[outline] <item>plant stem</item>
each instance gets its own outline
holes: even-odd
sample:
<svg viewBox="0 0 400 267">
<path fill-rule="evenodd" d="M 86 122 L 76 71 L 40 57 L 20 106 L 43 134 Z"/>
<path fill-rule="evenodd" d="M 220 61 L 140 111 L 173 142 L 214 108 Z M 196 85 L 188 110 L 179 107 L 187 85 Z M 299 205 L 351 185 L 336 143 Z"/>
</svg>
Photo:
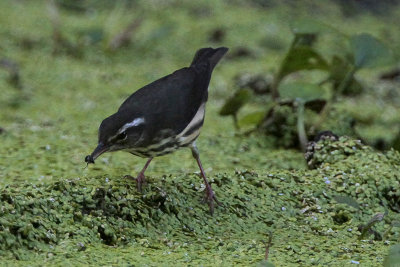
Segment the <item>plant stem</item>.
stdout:
<svg viewBox="0 0 400 267">
<path fill-rule="evenodd" d="M 266 244 L 265 259 L 267 262 L 268 260 L 269 254 L 269 250 L 272 244 L 272 232 L 270 232 L 269 235 L 268 243 Z"/>
<path fill-rule="evenodd" d="M 239 127 L 237 115 L 236 113 L 232 115 L 234 123 L 235 130 L 239 130 Z"/>
<path fill-rule="evenodd" d="M 297 107 L 297 128 L 299 140 L 301 147 L 302 151 L 304 152 L 306 151 L 306 147 L 308 142 L 306 133 L 305 129 L 304 120 L 304 110 L 305 110 L 303 101 L 297 101 L 298 106 Z"/>
<path fill-rule="evenodd" d="M 279 96 L 278 87 L 281 80 L 280 73 L 281 72 L 279 72 L 274 79 L 272 84 L 271 86 L 271 90 L 272 100 L 275 101 L 279 98 Z"/>
<path fill-rule="evenodd" d="M 345 89 L 349 84 L 349 83 L 353 77 L 356 71 L 357 70 L 355 66 L 351 66 L 350 70 L 347 72 L 343 80 L 342 80 L 335 93 L 335 98 L 338 95 L 342 94 Z"/>
<path fill-rule="evenodd" d="M 357 70 L 356 67 L 352 66 L 349 71 L 348 71 L 338 87 L 332 98 L 326 104 L 320 113 L 320 119 L 313 126 L 314 129 L 318 129 L 324 120 L 325 120 L 332 105 L 332 101 L 336 99 L 338 95 L 342 94 L 345 89 L 349 84 L 354 75 Z"/>
</svg>

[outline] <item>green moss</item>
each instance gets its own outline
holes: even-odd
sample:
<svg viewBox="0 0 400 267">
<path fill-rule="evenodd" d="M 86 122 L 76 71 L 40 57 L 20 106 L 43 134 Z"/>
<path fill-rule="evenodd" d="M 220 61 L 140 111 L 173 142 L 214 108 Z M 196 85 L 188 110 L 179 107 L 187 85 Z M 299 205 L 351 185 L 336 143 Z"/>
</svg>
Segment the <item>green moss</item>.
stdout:
<svg viewBox="0 0 400 267">
<path fill-rule="evenodd" d="M 165 256 L 165 260 L 198 263 L 205 257 L 201 252 L 223 257 L 223 263 L 256 263 L 263 258 L 263 242 L 271 232 L 274 242 L 270 253 L 271 261 L 279 265 L 285 263 L 319 264 L 348 263 L 350 259 L 361 260 L 370 264 L 382 262 L 380 251 L 385 249 L 384 243 L 376 242 L 363 248 L 357 239 L 360 234 L 357 228 L 368 221 L 373 214 L 389 209 L 385 221 L 389 223 L 396 218 L 399 205 L 398 179 L 400 154 L 393 151 L 382 154 L 351 140 L 342 139 L 338 142 L 324 141 L 321 149 L 314 155 L 320 162 L 319 169 L 307 171 L 238 171 L 234 173 L 217 174 L 212 177 L 212 183 L 218 197 L 225 205 L 217 208 L 215 216 L 208 215 L 207 206 L 201 203 L 203 188 L 197 175 L 151 177 L 148 186 L 143 194 L 137 193 L 134 181 L 120 178 L 103 176 L 83 179 L 61 180 L 48 184 L 10 185 L 1 190 L 0 251 L 4 258 L 30 259 L 36 254 L 51 253 L 54 260 L 66 256 L 62 253 L 75 255 L 76 261 L 91 262 L 86 258 L 82 258 L 87 248 L 95 254 L 103 252 L 94 250 L 101 244 L 121 248 L 117 255 L 135 247 L 147 255 L 148 260 L 154 260 L 168 251 L 176 256 Z M 334 201 L 337 195 L 352 196 L 361 207 L 357 211 L 353 207 Z M 397 228 L 388 234 L 388 240 L 397 240 L 400 236 Z M 374 228 L 382 233 L 388 226 L 381 222 Z M 130 256 L 134 261 L 141 257 L 138 253 Z M 353 149 L 354 144 L 358 144 L 358 149 Z M 331 251 L 326 256 L 326 249 Z"/>
<path fill-rule="evenodd" d="M 370 152 L 372 152 L 371 148 L 367 146 L 363 146 L 360 140 L 353 140 L 348 137 L 340 137 L 338 141 L 333 141 L 330 139 L 323 139 L 314 144 L 312 148 L 311 155 L 308 155 L 308 159 L 307 163 L 311 168 L 320 167 L 324 164 L 330 164 L 342 161 L 348 157 L 348 156 L 356 154 L 360 149 L 364 149 Z"/>
</svg>

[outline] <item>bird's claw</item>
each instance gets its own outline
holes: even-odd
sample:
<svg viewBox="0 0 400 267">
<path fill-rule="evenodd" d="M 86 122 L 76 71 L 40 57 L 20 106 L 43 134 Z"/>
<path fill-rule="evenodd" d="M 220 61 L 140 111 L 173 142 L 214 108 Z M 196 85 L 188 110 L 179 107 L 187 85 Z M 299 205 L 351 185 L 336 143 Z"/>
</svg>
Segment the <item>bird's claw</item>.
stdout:
<svg viewBox="0 0 400 267">
<path fill-rule="evenodd" d="M 214 211 L 215 204 L 218 206 L 222 206 L 222 203 L 218 201 L 211 187 L 212 186 L 207 186 L 206 189 L 205 193 L 206 193 L 205 197 L 203 199 L 203 203 L 207 203 L 209 206 L 210 210 L 210 214 L 213 215 Z"/>
<path fill-rule="evenodd" d="M 146 176 L 142 173 L 138 173 L 140 174 L 135 178 L 134 177 L 130 175 L 126 175 L 125 178 L 129 178 L 135 180 L 137 184 L 137 190 L 140 192 L 142 192 L 143 185 L 146 185 L 147 183 L 145 177 Z"/>
<path fill-rule="evenodd" d="M 137 184 L 137 188 L 139 192 L 142 192 L 142 186 L 147 184 L 145 177 L 146 176 L 142 173 L 139 173 L 139 174 L 136 179 Z"/>
</svg>

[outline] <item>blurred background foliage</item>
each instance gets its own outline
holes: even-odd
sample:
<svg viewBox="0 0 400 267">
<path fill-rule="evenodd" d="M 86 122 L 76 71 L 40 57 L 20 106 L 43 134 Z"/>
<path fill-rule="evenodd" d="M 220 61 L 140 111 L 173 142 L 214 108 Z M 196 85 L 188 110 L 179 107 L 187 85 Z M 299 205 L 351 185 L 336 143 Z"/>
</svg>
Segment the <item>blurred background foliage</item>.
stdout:
<svg viewBox="0 0 400 267">
<path fill-rule="evenodd" d="M 233 151 L 249 151 L 250 142 L 256 147 L 271 149 L 279 154 L 282 148 L 290 149 L 285 153 L 291 160 L 266 165 L 270 168 L 301 168 L 304 164 L 295 150 L 304 151 L 308 141 L 313 139 L 321 131 L 329 130 L 338 135 L 349 135 L 382 150 L 400 147 L 399 86 L 399 72 L 400 36 L 395 26 L 399 21 L 398 1 L 278 1 L 274 0 L 232 1 L 160 1 L 122 0 L 118 1 L 66 0 L 30 1 L 16 0 L 0 2 L 0 54 L 1 122 L 2 132 L 20 139 L 28 144 L 27 151 L 53 143 L 53 147 L 64 147 L 56 151 L 61 159 L 67 151 L 72 151 L 72 161 L 76 165 L 95 141 L 96 131 L 101 119 L 114 112 L 121 101 L 138 88 L 181 67 L 186 66 L 198 48 L 209 46 L 227 46 L 231 50 L 212 78 L 206 124 L 203 133 L 205 146 L 219 142 L 232 150 L 222 152 L 209 149 L 210 157 L 222 156 L 226 161 L 219 169 L 224 169 L 233 162 L 239 162 L 247 167 L 265 166 L 267 158 L 261 163 L 248 155 L 239 156 Z M 11 138 L 5 143 L 17 156 L 4 158 L 6 165 L 16 157 L 27 166 L 33 165 L 28 158 L 15 151 L 16 139 Z M 167 156 L 154 170 L 164 170 L 174 162 Z M 142 164 L 141 159 L 134 159 L 134 169 Z M 58 133 L 50 139 L 44 130 Z M 123 157 L 116 153 L 115 161 L 120 162 Z M 234 123 L 224 117 L 231 114 Z M 41 166 L 33 173 L 40 175 Z M 69 142 L 59 142 L 61 136 Z M 32 129 L 26 134 L 23 129 Z M 227 139 L 235 141 L 228 144 Z"/>
<path fill-rule="evenodd" d="M 74 177 L 106 179 L 139 172 L 145 160 L 122 153 L 104 155 L 96 166 L 83 170 L 83 158 L 96 144 L 98 126 L 102 119 L 116 111 L 121 102 L 135 90 L 177 69 L 188 65 L 197 49 L 210 46 L 226 46 L 231 49 L 213 74 L 205 124 L 199 142 L 203 163 L 209 175 L 241 169 L 264 170 L 303 170 L 307 168 L 303 152 L 308 149 L 308 141 L 319 138 L 319 131 L 331 131 L 338 136 L 347 135 L 359 139 L 379 150 L 400 149 L 400 31 L 400 0 L 346 0 L 306 1 L 280 0 L 203 0 L 199 1 L 165 0 L 53 0 L 41 1 L 19 0 L 2 0 L 0 7 L 0 186 L 27 182 L 47 184 L 55 180 Z M 149 176 L 177 175 L 193 172 L 196 167 L 188 151 L 178 151 L 173 155 L 159 158 L 149 169 Z M 395 193 L 392 201 L 398 203 L 398 197 Z"/>
</svg>

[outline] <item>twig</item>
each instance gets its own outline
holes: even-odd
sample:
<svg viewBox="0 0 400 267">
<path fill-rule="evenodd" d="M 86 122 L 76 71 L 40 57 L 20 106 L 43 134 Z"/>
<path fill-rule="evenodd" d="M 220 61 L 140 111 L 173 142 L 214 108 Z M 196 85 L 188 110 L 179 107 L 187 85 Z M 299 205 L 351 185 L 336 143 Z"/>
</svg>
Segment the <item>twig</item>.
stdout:
<svg viewBox="0 0 400 267">
<path fill-rule="evenodd" d="M 142 22 L 142 18 L 137 18 L 139 19 L 134 19 L 121 33 L 113 37 L 109 44 L 109 49 L 114 51 L 125 45 L 129 44 L 131 41 L 132 35 L 136 29 L 140 26 Z"/>
<path fill-rule="evenodd" d="M 61 30 L 60 16 L 57 4 L 54 0 L 48 0 L 48 4 L 47 6 L 50 19 L 53 29 L 53 36 L 52 34 L 53 42 L 53 55 L 58 54 L 64 51 L 67 54 L 78 58 L 81 57 L 81 52 L 76 45 L 75 45 L 71 43 L 62 35 Z"/>
<path fill-rule="evenodd" d="M 386 214 L 387 213 L 378 213 L 373 216 L 373 217 L 367 224 L 367 225 L 362 227 L 361 231 L 361 235 L 359 236 L 359 240 L 363 240 L 370 231 L 371 227 L 378 222 L 382 221 Z"/>
<path fill-rule="evenodd" d="M 269 255 L 269 250 L 272 244 L 272 232 L 269 232 L 269 237 L 268 241 L 266 245 L 265 258 L 266 261 L 268 261 Z"/>
</svg>

